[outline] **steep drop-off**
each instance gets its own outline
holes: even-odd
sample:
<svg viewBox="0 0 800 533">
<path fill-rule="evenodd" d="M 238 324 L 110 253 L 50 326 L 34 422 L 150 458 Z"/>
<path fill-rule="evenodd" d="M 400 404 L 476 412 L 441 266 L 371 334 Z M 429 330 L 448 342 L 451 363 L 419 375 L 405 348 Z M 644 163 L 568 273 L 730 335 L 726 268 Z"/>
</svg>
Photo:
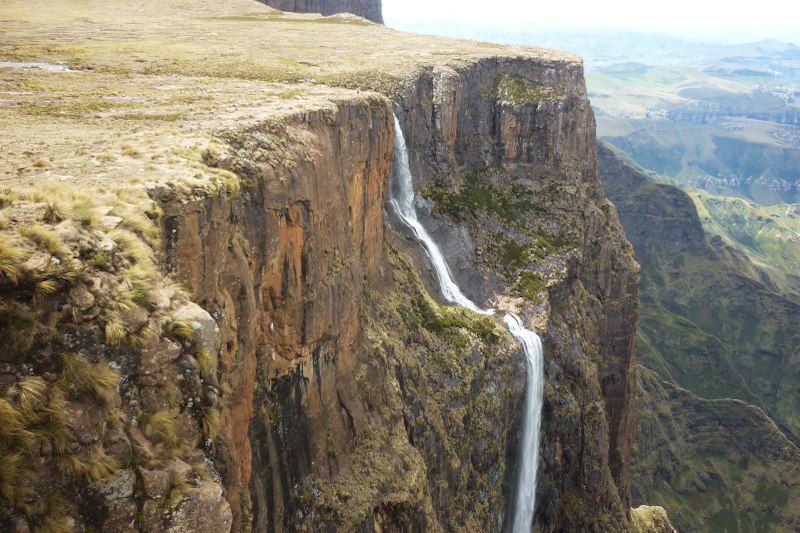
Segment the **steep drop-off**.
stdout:
<svg viewBox="0 0 800 533">
<path fill-rule="evenodd" d="M 285 11 L 305 13 L 319 13 L 326 16 L 342 13 L 348 13 L 357 15 L 377 23 L 383 23 L 382 4 L 381 0 L 258 0 L 263 3 L 276 9 Z"/>
<path fill-rule="evenodd" d="M 417 244 L 397 231 L 384 210 L 393 156 L 393 111 L 406 132 L 424 223 L 435 233 L 460 284 L 476 302 L 519 313 L 544 338 L 546 382 L 535 523 L 540 530 L 630 530 L 629 466 L 633 449 L 638 266 L 597 177 L 594 125 L 579 58 L 554 52 L 406 35 L 377 26 L 303 15 L 280 15 L 245 0 L 185 1 L 175 3 L 65 2 L 56 13 L 48 2 L 9 2 L 0 10 L 2 60 L 66 63 L 74 72 L 8 68 L 0 113 L 4 131 L 0 270 L 2 343 L 1 413 L 3 417 L 0 526 L 13 531 L 45 525 L 109 531 L 337 530 L 382 531 L 500 531 L 511 515 L 526 366 L 518 345 L 499 321 L 438 303 L 438 292 Z"/>
<path fill-rule="evenodd" d="M 642 268 L 642 316 L 639 337 L 639 359 L 648 369 L 642 370 L 639 389 L 638 444 L 634 455 L 633 484 L 634 503 L 650 502 L 664 506 L 679 530 L 746 531 L 765 526 L 788 532 L 797 528 L 800 462 L 796 444 L 798 407 L 797 340 L 794 325 L 800 313 L 796 304 L 780 294 L 768 275 L 717 237 L 706 237 L 692 199 L 676 187 L 656 182 L 603 143 L 599 148 L 601 175 L 608 196 L 615 204 Z"/>
</svg>

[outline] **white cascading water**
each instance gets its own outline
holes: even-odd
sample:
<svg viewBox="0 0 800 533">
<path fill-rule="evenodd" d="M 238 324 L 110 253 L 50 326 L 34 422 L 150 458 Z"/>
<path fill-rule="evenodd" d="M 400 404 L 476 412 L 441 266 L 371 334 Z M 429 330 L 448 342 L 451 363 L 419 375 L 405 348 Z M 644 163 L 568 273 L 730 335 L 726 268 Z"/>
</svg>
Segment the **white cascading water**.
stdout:
<svg viewBox="0 0 800 533">
<path fill-rule="evenodd" d="M 510 332 L 521 344 L 526 357 L 527 380 L 520 459 L 521 468 L 515 499 L 515 511 L 511 527 L 511 533 L 527 533 L 531 531 L 535 506 L 535 494 L 539 447 L 539 436 L 543 398 L 543 350 L 541 340 L 536 333 L 525 328 L 522 321 L 516 314 L 508 313 L 503 319 Z M 448 302 L 484 315 L 492 315 L 495 311 L 482 309 L 464 295 L 455 281 L 441 251 L 418 219 L 414 203 L 415 196 L 412 177 L 408 160 L 408 152 L 401 126 L 395 115 L 394 174 L 394 182 L 390 187 L 389 202 L 399 218 L 409 229 L 425 249 L 434 267 L 443 296 Z"/>
<path fill-rule="evenodd" d="M 508 314 L 503 318 L 509 330 L 520 342 L 526 357 L 527 381 L 523 429 L 520 456 L 521 469 L 517 488 L 514 517 L 511 529 L 512 533 L 530 533 L 535 507 L 535 496 L 539 450 L 539 438 L 544 385 L 543 348 L 540 337 L 534 332 L 525 328 L 520 318 L 512 314 Z"/>
</svg>

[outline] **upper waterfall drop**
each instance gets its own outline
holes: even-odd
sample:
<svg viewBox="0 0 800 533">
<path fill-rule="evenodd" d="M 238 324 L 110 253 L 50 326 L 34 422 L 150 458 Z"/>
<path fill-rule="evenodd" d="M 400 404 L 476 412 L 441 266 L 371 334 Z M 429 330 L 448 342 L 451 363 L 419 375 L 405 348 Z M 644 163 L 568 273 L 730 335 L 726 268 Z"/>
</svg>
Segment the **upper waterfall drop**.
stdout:
<svg viewBox="0 0 800 533">
<path fill-rule="evenodd" d="M 515 511 L 510 527 L 511 533 L 526 533 L 531 532 L 535 507 L 535 496 L 539 451 L 539 437 L 543 399 L 544 381 L 543 349 L 540 337 L 533 331 L 525 328 L 521 318 L 511 312 L 502 318 L 510 332 L 520 343 L 526 357 L 527 382 L 523 418 L 523 431 L 520 450 L 520 472 L 515 499 Z M 464 295 L 454 278 L 441 251 L 418 219 L 415 206 L 415 196 L 404 135 L 396 114 L 394 120 L 395 135 L 394 148 L 393 181 L 389 189 L 389 202 L 400 219 L 423 245 L 434 267 L 443 297 L 448 302 L 484 315 L 494 315 L 494 310 L 481 308 Z"/>
<path fill-rule="evenodd" d="M 442 253 L 427 231 L 418 219 L 414 203 L 414 196 L 413 181 L 408 160 L 408 153 L 402 130 L 396 115 L 394 121 L 395 132 L 393 173 L 395 174 L 395 183 L 398 189 L 397 195 L 391 186 L 389 192 L 389 202 L 405 225 L 412 231 L 414 235 L 423 245 L 435 269 L 443 296 L 447 301 L 462 307 L 484 315 L 492 315 L 495 311 L 482 309 L 464 295 L 455 281 Z"/>
</svg>

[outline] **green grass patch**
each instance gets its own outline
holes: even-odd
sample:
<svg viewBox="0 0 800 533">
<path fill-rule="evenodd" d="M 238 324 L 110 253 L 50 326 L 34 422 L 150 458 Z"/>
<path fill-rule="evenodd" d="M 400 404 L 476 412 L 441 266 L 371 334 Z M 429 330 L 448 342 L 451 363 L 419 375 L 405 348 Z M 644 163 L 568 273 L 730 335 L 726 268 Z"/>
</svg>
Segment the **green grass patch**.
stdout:
<svg viewBox="0 0 800 533">
<path fill-rule="evenodd" d="M 497 87 L 495 93 L 498 100 L 516 104 L 534 104 L 551 103 L 563 98 L 563 93 L 557 88 L 553 86 L 534 82 L 524 77 L 506 74 L 497 79 Z"/>
<path fill-rule="evenodd" d="M 533 200 L 533 193 L 530 188 L 522 184 L 505 182 L 494 182 L 490 177 L 493 172 L 489 169 L 465 173 L 463 183 L 459 190 L 455 190 L 442 187 L 427 187 L 422 192 L 422 196 L 435 202 L 434 212 L 448 216 L 460 222 L 473 218 L 478 214 L 482 212 L 494 215 L 507 224 L 516 227 L 522 224 L 520 217 L 526 213 L 537 208 Z"/>
</svg>

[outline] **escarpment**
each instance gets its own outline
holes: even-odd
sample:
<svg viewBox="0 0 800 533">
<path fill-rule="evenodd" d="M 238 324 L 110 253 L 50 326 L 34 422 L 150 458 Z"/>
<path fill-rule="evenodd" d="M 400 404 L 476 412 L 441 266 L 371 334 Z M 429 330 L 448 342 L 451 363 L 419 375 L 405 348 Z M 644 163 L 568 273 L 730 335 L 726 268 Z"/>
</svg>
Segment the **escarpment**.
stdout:
<svg viewBox="0 0 800 533">
<path fill-rule="evenodd" d="M 631 447 L 633 352 L 638 310 L 636 300 L 638 270 L 613 208 L 604 200 L 596 175 L 594 151 L 594 119 L 586 101 L 581 64 L 498 59 L 486 61 L 460 71 L 449 69 L 434 70 L 410 91 L 400 96 L 412 154 L 417 154 L 415 175 L 423 177 L 419 186 L 428 203 L 430 227 L 446 251 L 453 272 L 474 298 L 508 303 L 528 311 L 545 334 L 546 358 L 546 388 L 540 494 L 539 527 L 624 528 L 627 503 L 627 469 Z M 579 487 L 588 484 L 599 488 L 591 495 Z M 575 341 L 577 333 L 590 341 L 582 344 Z"/>
<path fill-rule="evenodd" d="M 646 502 L 663 504 L 674 524 L 681 530 L 757 529 L 765 524 L 787 532 L 798 526 L 797 504 L 800 499 L 800 457 L 796 442 L 796 420 L 793 409 L 783 400 L 799 383 L 796 369 L 797 337 L 790 325 L 799 308 L 779 292 L 765 271 L 717 237 L 706 236 L 691 196 L 671 185 L 652 181 L 648 175 L 604 144 L 598 149 L 601 174 L 609 198 L 613 200 L 642 267 L 642 317 L 639 339 L 641 368 L 638 389 L 637 440 L 632 469 L 632 492 L 635 506 Z"/>
<path fill-rule="evenodd" d="M 58 524 L 115 531 L 245 530 L 466 531 L 503 530 L 510 515 L 526 371 L 519 346 L 498 320 L 441 304 L 422 251 L 394 227 L 384 207 L 392 169 L 394 113 L 405 131 L 418 191 L 419 210 L 468 295 L 486 306 L 516 311 L 544 338 L 546 383 L 536 527 L 542 530 L 630 531 L 629 465 L 633 443 L 638 266 L 597 178 L 594 119 L 586 98 L 581 60 L 567 54 L 399 34 L 381 27 L 298 15 L 276 17 L 245 0 L 213 4 L 197 0 L 179 8 L 154 2 L 143 11 L 122 3 L 70 4 L 70 40 L 105 28 L 81 50 L 40 40 L 30 28 L 43 6 L 14 2 L 2 32 L 41 61 L 69 62 L 75 73 L 12 69 L 0 118 L 12 135 L 4 150 L 4 169 L 16 182 L 2 181 L 2 332 L 23 331 L 3 353 L 1 414 L 14 423 L 3 435 L 3 461 L 36 485 L 1 491 L 0 524 L 10 529 Z M 112 50 L 121 26 L 143 51 L 130 63 Z M 30 162 L 26 144 L 47 147 Z M 182 34 L 182 47 L 165 46 Z M 333 41 L 349 54 L 331 53 Z"/>
<path fill-rule="evenodd" d="M 326 16 L 342 13 L 348 13 L 357 15 L 377 23 L 383 23 L 382 3 L 381 0 L 259 0 L 269 6 L 279 10 L 304 13 L 319 13 Z"/>
</svg>

